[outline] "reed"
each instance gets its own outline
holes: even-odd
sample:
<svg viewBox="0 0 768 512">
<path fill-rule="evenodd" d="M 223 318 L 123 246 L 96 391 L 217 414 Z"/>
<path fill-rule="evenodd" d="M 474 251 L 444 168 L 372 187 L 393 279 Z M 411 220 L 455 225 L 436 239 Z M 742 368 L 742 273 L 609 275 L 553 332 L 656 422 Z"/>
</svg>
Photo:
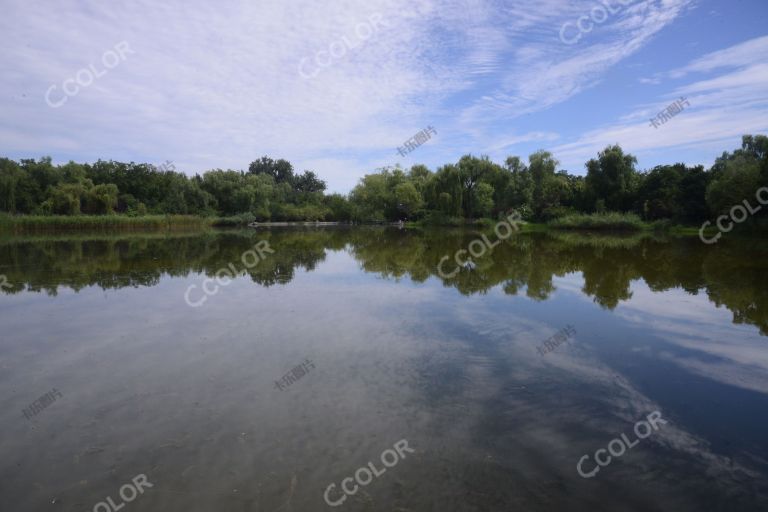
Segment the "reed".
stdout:
<svg viewBox="0 0 768 512">
<path fill-rule="evenodd" d="M 140 216 L 108 215 L 90 216 L 92 215 L 60 216 L 9 215 L 3 213 L 0 217 L 0 232 L 11 234 L 31 234 L 73 232 L 114 232 L 175 231 L 198 230 L 210 227 L 213 222 L 213 218 L 182 215 L 154 215 Z"/>
<path fill-rule="evenodd" d="M 548 225 L 554 229 L 577 230 L 634 231 L 644 230 L 647 227 L 637 215 L 613 212 L 608 213 L 592 214 L 577 214 L 569 215 L 550 221 Z"/>
</svg>

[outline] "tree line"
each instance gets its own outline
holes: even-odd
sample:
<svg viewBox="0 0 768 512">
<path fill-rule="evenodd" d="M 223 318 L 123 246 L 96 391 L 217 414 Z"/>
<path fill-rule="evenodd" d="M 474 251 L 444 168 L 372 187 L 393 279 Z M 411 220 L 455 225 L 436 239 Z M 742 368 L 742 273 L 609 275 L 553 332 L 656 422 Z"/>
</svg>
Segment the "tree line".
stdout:
<svg viewBox="0 0 768 512">
<path fill-rule="evenodd" d="M 757 189 L 768 185 L 768 137 L 747 135 L 742 138 L 742 147 L 732 152 L 724 152 L 710 169 L 682 164 L 662 165 L 645 172 L 638 171 L 636 157 L 623 151 L 619 145 L 610 145 L 585 164 L 586 176 L 578 176 L 559 169 L 559 163 L 549 151 L 538 151 L 529 156 L 527 163 L 517 156 L 509 156 L 502 166 L 485 157 L 464 156 L 455 164 L 444 165 L 433 172 L 421 164 L 414 166 L 407 172 L 397 168 L 382 170 L 375 174 L 366 175 L 348 197 L 357 217 L 367 221 L 424 218 L 438 221 L 454 218 L 498 218 L 511 209 L 518 210 L 525 220 L 546 221 L 576 213 L 624 212 L 637 214 L 646 221 L 666 219 L 685 224 L 699 222 L 726 211 L 747 199 L 754 200 Z"/>
<path fill-rule="evenodd" d="M 383 168 L 363 177 L 348 195 L 325 193 L 326 185 L 313 171 L 295 172 L 291 162 L 263 157 L 251 163 L 246 171 L 216 169 L 192 176 L 151 165 L 100 160 L 93 164 L 53 165 L 50 158 L 13 160 L 0 157 L 0 211 L 16 214 L 56 215 L 103 214 L 182 214 L 206 216 L 239 216 L 260 221 L 324 220 L 335 221 L 381 222 L 412 220 L 439 223 L 464 219 L 497 218 L 514 208 L 528 221 L 546 221 L 574 213 L 631 212 L 650 222 L 665 219 L 686 224 L 699 223 L 755 196 L 757 190 L 768 185 L 768 136 L 744 135 L 741 148 L 722 154 L 709 169 L 677 163 L 639 172 L 636 157 L 611 144 L 585 164 L 586 176 L 577 176 L 559 168 L 559 163 L 549 151 L 537 151 L 529 156 L 527 163 L 517 156 L 509 156 L 501 166 L 484 156 L 465 155 L 455 164 L 448 164 L 433 170 L 418 164 L 407 170 L 398 166 Z"/>
<path fill-rule="evenodd" d="M 68 163 L 63 165 L 53 165 L 49 156 L 38 160 L 24 158 L 18 162 L 0 157 L 0 211 L 23 214 L 46 215 L 112 214 L 117 213 L 132 215 L 159 214 L 181 214 L 205 216 L 230 216 L 246 214 L 255 219 L 298 220 L 319 218 L 328 215 L 329 205 L 345 198 L 324 195 L 326 184 L 310 170 L 298 175 L 286 160 L 263 157 L 251 163 L 247 171 L 215 169 L 190 177 L 182 173 L 143 163 L 128 163 L 100 160 L 93 164 Z"/>
</svg>

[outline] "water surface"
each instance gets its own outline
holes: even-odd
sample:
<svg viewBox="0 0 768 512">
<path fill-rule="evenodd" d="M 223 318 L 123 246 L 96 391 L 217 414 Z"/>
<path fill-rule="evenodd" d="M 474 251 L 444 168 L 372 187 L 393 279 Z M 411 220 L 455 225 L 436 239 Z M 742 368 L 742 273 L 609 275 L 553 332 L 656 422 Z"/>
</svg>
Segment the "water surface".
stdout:
<svg viewBox="0 0 768 512">
<path fill-rule="evenodd" d="M 282 229 L 179 235 L 1 239 L 0 270 L 11 284 L 0 292 L 0 426 L 0 511 L 87 511 L 110 495 L 119 504 L 118 489 L 141 473 L 154 485 L 122 510 L 149 511 L 555 511 L 757 511 L 768 505 L 768 242 L 730 238 L 708 247 L 695 238 L 669 239 L 530 234 L 513 237 L 447 279 L 438 275 L 437 264 L 478 237 L 473 231 L 338 228 Z M 329 483 L 337 484 L 330 496 L 340 498 L 340 483 L 403 439 L 415 450 L 336 508 L 322 498 Z M 653 411 L 659 411 L 667 423 L 588 479 L 578 475 L 577 462 L 587 454 L 586 471 L 596 466 L 592 456 Z M 231 264 L 243 270 L 242 254 L 263 239 L 274 252 L 208 297 L 200 291 L 205 279 Z M 29 420 L 21 411 L 54 387 L 62 396 Z M 544 356 L 537 347 L 568 325 L 576 333 Z M 286 387 L 275 383 L 308 360 L 306 373 Z M 192 301 L 207 297 L 199 307 L 189 307 L 184 295 L 193 284 Z"/>
</svg>

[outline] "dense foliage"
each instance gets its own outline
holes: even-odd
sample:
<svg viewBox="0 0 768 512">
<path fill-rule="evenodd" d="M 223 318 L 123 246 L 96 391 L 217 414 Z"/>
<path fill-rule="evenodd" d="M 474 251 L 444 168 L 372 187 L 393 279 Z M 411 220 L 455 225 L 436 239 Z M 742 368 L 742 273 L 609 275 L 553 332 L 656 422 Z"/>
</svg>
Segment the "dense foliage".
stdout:
<svg viewBox="0 0 768 512">
<path fill-rule="evenodd" d="M 160 169 L 152 165 L 99 160 L 93 164 L 79 164 L 72 162 L 59 166 L 53 165 L 50 158 L 17 162 L 4 158 L 0 159 L 0 212 L 44 215 L 67 215 L 124 213 L 130 215 L 161 214 L 182 214 L 206 216 L 228 216 L 244 214 L 255 220 L 297 220 L 333 217 L 335 211 L 344 212 L 344 207 L 338 208 L 339 196 L 323 194 L 326 186 L 311 170 L 296 175 L 289 161 L 264 158 L 251 163 L 247 172 L 216 169 L 191 177 L 175 171 Z"/>
<path fill-rule="evenodd" d="M 544 221 L 582 213 L 624 212 L 637 214 L 644 221 L 670 220 L 686 224 L 697 223 L 754 197 L 759 187 L 768 186 L 768 136 L 743 136 L 742 147 L 731 153 L 725 151 L 708 171 L 703 166 L 663 165 L 644 172 L 636 170 L 636 158 L 617 145 L 607 147 L 586 164 L 586 176 L 578 176 L 559 169 L 559 163 L 550 152 L 538 151 L 529 156 L 527 165 L 519 156 L 509 156 L 502 166 L 485 157 L 464 156 L 455 164 L 447 164 L 432 171 L 423 166 L 383 168 L 362 178 L 348 196 L 324 193 L 327 185 L 310 170 L 298 175 L 288 161 L 264 157 L 251 163 L 246 171 L 216 169 L 190 177 L 178 172 L 158 168 L 152 165 L 99 160 L 93 164 L 53 165 L 50 158 L 13 160 L 0 157 L 0 211 L 16 214 L 63 215 L 124 213 L 130 215 L 159 214 L 180 214 L 208 216 L 239 216 L 260 221 L 321 220 L 376 222 L 419 219 L 434 223 L 453 223 L 469 218 L 497 217 L 514 208 L 527 220 Z"/>
<path fill-rule="evenodd" d="M 455 164 L 445 165 L 432 172 L 420 164 L 407 171 L 398 168 L 389 168 L 364 177 L 350 195 L 353 217 L 365 221 L 374 221 L 422 218 L 428 221 L 451 224 L 454 219 L 487 217 L 496 218 L 512 209 L 518 210 L 526 220 L 547 221 L 566 217 L 574 222 L 580 220 L 579 214 L 614 212 L 635 214 L 645 221 L 669 220 L 685 224 L 694 224 L 726 212 L 748 199 L 756 207 L 755 194 L 760 187 L 768 186 L 768 136 L 743 136 L 742 147 L 731 153 L 724 152 L 710 169 L 682 164 L 658 166 L 642 173 L 636 169 L 636 158 L 617 145 L 607 147 L 586 164 L 586 176 L 577 176 L 559 169 L 559 164 L 548 151 L 538 151 L 529 156 L 527 164 L 517 156 L 508 157 L 502 166 L 484 157 L 464 156 Z M 625 220 L 637 225 L 630 214 Z M 612 218 L 604 216 L 597 218 L 604 222 Z M 759 212 L 764 216 L 768 208 Z"/>
</svg>

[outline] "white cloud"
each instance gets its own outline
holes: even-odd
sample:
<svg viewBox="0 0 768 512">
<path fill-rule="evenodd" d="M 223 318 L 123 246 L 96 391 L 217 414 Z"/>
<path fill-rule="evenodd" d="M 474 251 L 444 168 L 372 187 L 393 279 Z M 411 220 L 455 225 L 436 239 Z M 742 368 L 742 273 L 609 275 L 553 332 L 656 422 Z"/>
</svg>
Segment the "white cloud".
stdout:
<svg viewBox="0 0 768 512">
<path fill-rule="evenodd" d="M 122 5 L 66 1 L 53 6 L 36 3 L 15 6 L 0 24 L 8 45 L 0 60 L 9 77 L 0 88 L 4 115 L 0 131 L 14 134 L 5 140 L 7 150 L 58 154 L 77 153 L 90 160 L 100 157 L 154 161 L 168 159 L 186 164 L 179 168 L 191 173 L 214 167 L 244 168 L 251 160 L 263 154 L 305 161 L 335 155 L 393 148 L 408 136 L 402 122 L 421 118 L 431 101 L 418 101 L 426 93 L 435 98 L 460 86 L 443 63 L 433 58 L 426 67 L 419 60 L 428 52 L 429 14 L 438 4 L 429 0 L 420 3 L 415 13 L 412 4 L 394 0 L 375 4 L 359 2 L 223 2 L 214 6 L 201 2 L 139 2 Z M 136 53 L 57 109 L 49 108 L 42 97 L 51 83 L 59 85 L 78 70 L 100 60 L 102 53 L 124 39 Z M 354 46 L 311 79 L 302 79 L 297 68 L 302 58 L 313 57 L 344 37 Z M 356 27 L 378 13 L 385 24 L 367 40 L 356 42 Z M 27 93 L 25 100 L 8 100 L 19 92 Z"/>
<path fill-rule="evenodd" d="M 548 2 L 549 9 L 540 9 L 540 18 L 534 18 L 536 24 L 546 27 L 545 36 L 528 41 L 516 51 L 516 58 L 507 67 L 505 76 L 500 79 L 501 85 L 493 93 L 482 96 L 463 112 L 462 119 L 465 124 L 475 124 L 491 118 L 514 117 L 541 110 L 564 101 L 597 83 L 608 69 L 633 54 L 649 41 L 651 37 L 677 18 L 691 4 L 691 0 L 674 0 L 660 1 L 650 0 L 628 6 L 612 15 L 602 24 L 595 24 L 590 33 L 583 33 L 577 45 L 572 46 L 561 41 L 558 34 L 563 23 L 576 21 L 580 16 L 589 14 L 595 3 L 590 1 L 580 2 Z M 523 6 L 516 3 L 518 14 Z M 532 18 L 522 18 L 529 23 Z"/>
<path fill-rule="evenodd" d="M 694 296 L 680 289 L 669 290 L 662 294 L 653 292 L 643 283 L 635 283 L 631 300 L 619 306 L 615 314 L 625 319 L 642 325 L 660 339 L 683 350 L 683 354 L 666 352 L 660 355 L 664 359 L 705 378 L 761 393 L 768 393 L 768 355 L 764 348 L 764 339 L 753 325 L 732 325 L 733 314 L 724 308 L 715 307 L 704 293 Z"/>
<path fill-rule="evenodd" d="M 722 68 L 729 68 L 749 65 L 759 62 L 768 62 L 768 36 L 753 39 L 726 49 L 708 54 L 694 61 L 682 68 L 671 72 L 670 76 L 674 78 L 679 78 L 691 73 L 698 72 L 710 72 Z"/>
<path fill-rule="evenodd" d="M 694 0 L 646 0 L 621 9 L 573 45 L 564 44 L 557 35 L 563 23 L 576 20 L 595 6 L 592 0 L 544 0 L 534 7 L 525 0 L 398 0 L 321 2 L 300 0 L 294 2 L 230 0 L 211 5 L 199 0 L 158 3 L 146 0 L 123 4 L 65 0 L 52 5 L 32 2 L 9 5 L 0 23 L 5 43 L 0 59 L 6 78 L 0 85 L 1 132 L 4 152 L 26 157 L 51 154 L 58 160 L 92 161 L 98 158 L 155 162 L 173 160 L 181 171 L 192 173 L 212 168 L 243 168 L 262 154 L 290 159 L 299 169 L 314 168 L 333 190 L 347 191 L 359 177 L 377 167 L 397 163 L 395 148 L 428 123 L 438 127 L 439 136 L 406 163 L 453 161 L 464 152 L 495 153 L 524 142 L 557 140 L 559 134 L 505 122 L 559 104 L 601 81 L 607 71 L 642 48 L 659 32 L 686 12 Z M 101 58 L 102 53 L 124 39 L 136 53 L 57 109 L 48 108 L 43 98 L 46 89 Z M 643 123 L 588 130 L 578 141 L 561 145 L 561 160 L 580 158 L 607 140 L 624 142 L 638 135 L 644 140 L 637 151 L 667 146 L 680 138 L 638 130 Z M 301 78 L 298 65 L 344 38 L 354 45 L 310 79 Z M 690 65 L 685 73 L 718 68 L 723 61 L 744 61 L 756 43 L 726 54 L 714 54 Z M 369 38 L 358 42 L 356 27 L 379 13 L 384 25 Z M 765 71 L 757 67 L 727 79 L 743 88 Z M 761 111 L 744 107 L 743 129 L 760 126 Z M 730 136 L 735 128 L 706 135 L 708 141 Z M 696 131 L 682 142 L 692 143 Z"/>
<path fill-rule="evenodd" d="M 590 130 L 583 134 L 575 141 L 562 144 L 551 149 L 562 162 L 575 168 L 581 168 L 584 162 L 608 145 L 618 143 L 627 151 L 640 156 L 658 154 L 660 150 L 697 148 L 711 155 L 710 162 L 724 150 L 738 148 L 742 134 L 765 133 L 768 129 L 768 59 L 764 53 L 749 54 L 745 50 L 768 44 L 768 38 L 759 38 L 721 51 L 712 53 L 696 60 L 675 74 L 683 78 L 690 71 L 719 70 L 724 74 L 700 79 L 674 88 L 653 104 L 641 105 L 612 125 Z M 650 119 L 676 99 L 685 96 L 691 105 L 671 120 L 655 129 L 650 125 Z"/>
</svg>

